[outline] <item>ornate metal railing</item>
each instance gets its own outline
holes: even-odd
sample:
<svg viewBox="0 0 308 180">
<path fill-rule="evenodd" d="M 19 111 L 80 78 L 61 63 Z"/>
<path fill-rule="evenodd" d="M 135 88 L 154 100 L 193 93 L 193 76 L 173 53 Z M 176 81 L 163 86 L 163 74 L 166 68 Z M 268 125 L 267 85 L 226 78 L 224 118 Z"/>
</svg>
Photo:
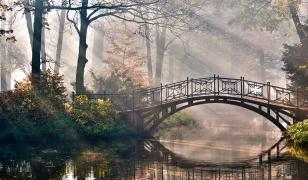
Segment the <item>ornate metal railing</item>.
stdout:
<svg viewBox="0 0 308 180">
<path fill-rule="evenodd" d="M 88 94 L 87 96 L 92 99 L 98 98 L 109 99 L 117 106 L 123 110 L 136 109 L 151 107 L 180 100 L 187 98 L 202 96 L 235 96 L 240 98 L 244 98 L 260 100 L 271 104 L 288 105 L 286 106 L 299 107 L 308 106 L 308 94 L 306 91 L 306 96 L 302 96 L 303 93 L 299 90 L 290 89 L 271 85 L 270 83 L 261 83 L 247 80 L 243 77 L 239 78 L 231 78 L 221 77 L 214 75 L 213 77 L 194 79 L 187 78 L 187 80 L 169 84 L 163 85 L 159 87 L 144 89 L 140 89 L 134 90 L 130 93 L 126 94 Z"/>
</svg>

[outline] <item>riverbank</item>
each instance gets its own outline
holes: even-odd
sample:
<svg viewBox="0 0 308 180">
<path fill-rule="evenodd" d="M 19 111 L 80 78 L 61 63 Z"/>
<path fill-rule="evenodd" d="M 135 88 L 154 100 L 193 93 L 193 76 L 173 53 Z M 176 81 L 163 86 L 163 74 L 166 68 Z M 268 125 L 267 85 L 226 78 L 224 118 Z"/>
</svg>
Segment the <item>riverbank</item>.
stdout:
<svg viewBox="0 0 308 180">
<path fill-rule="evenodd" d="M 286 133 L 286 137 L 288 142 L 288 152 L 293 156 L 306 162 L 308 162 L 308 120 L 305 120 L 305 121 L 294 124 L 289 127 Z"/>
<path fill-rule="evenodd" d="M 308 120 L 304 120 L 306 121 L 296 123 L 290 126 L 287 131 L 286 134 L 287 139 L 289 144 L 295 146 L 299 147 L 308 148 Z"/>
<path fill-rule="evenodd" d="M 99 100 L 95 101 L 89 99 L 85 96 L 77 96 L 74 103 L 68 100 L 66 89 L 63 82 L 63 77 L 57 74 L 53 74 L 49 71 L 43 73 L 39 84 L 34 85 L 31 76 L 16 84 L 14 89 L 10 91 L 0 93 L 0 143 L 5 144 L 27 143 L 32 144 L 43 144 L 63 142 L 73 142 L 81 140 L 89 140 L 104 139 L 106 140 L 135 135 L 120 116 L 116 108 L 114 108 L 109 100 Z"/>
</svg>

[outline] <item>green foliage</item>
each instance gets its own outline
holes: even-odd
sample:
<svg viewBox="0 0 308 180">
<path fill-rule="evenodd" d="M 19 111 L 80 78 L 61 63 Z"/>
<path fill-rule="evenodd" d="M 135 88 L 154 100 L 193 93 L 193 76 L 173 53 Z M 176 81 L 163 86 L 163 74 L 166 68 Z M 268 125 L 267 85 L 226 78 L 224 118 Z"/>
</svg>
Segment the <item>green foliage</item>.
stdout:
<svg viewBox="0 0 308 180">
<path fill-rule="evenodd" d="M 173 115 L 161 124 L 160 126 L 162 129 L 166 129 L 178 127 L 183 127 L 190 128 L 197 127 L 197 123 L 195 119 L 189 114 L 188 113 L 180 112 L 182 113 L 177 113 Z"/>
<path fill-rule="evenodd" d="M 288 152 L 293 156 L 294 156 L 299 159 L 304 160 L 302 161 L 308 162 L 308 150 L 300 147 L 293 146 L 289 146 L 288 148 Z"/>
<path fill-rule="evenodd" d="M 56 74 L 52 74 L 50 70 L 49 70 L 41 75 L 41 82 L 37 84 L 34 89 L 33 84 L 32 77 L 30 76 L 20 82 L 17 82 L 14 89 L 10 91 L 1 93 L 0 96 L 0 114 L 1 116 L 0 121 L 2 121 L 1 125 L 8 125 L 24 121 L 26 119 L 30 119 L 34 121 L 43 120 L 48 120 L 50 116 L 51 116 L 60 112 L 64 112 L 65 108 L 64 105 L 66 101 L 65 88 L 63 84 L 63 77 Z"/>
<path fill-rule="evenodd" d="M 33 142 L 38 143 L 53 142 L 76 139 L 77 137 L 75 130 L 76 125 L 67 114 L 65 110 L 66 97 L 65 92 L 66 90 L 63 84 L 63 77 L 56 74 L 52 74 L 50 70 L 41 74 L 40 81 L 33 86 L 33 81 L 31 75 L 20 82 L 17 82 L 14 89 L 10 91 L 2 93 L 0 99 L 0 126 L 5 130 L 0 133 L 0 141 L 8 143 L 23 142 Z"/>
<path fill-rule="evenodd" d="M 84 136 L 90 138 L 114 138 L 128 133 L 128 129 L 123 121 L 120 121 L 119 114 L 112 105 L 111 100 L 91 100 L 84 96 L 77 96 L 75 106 L 67 106 L 66 97 L 66 90 L 63 84 L 63 77 L 52 73 L 49 70 L 41 75 L 40 82 L 34 84 L 31 77 L 26 78 L 21 82 L 17 82 L 14 90 L 0 94 L 0 126 L 3 130 L 0 134 L 0 142 L 8 143 L 25 142 L 43 143 L 45 142 L 72 141 Z"/>
<path fill-rule="evenodd" d="M 27 143 L 44 144 L 60 142 L 76 140 L 79 138 L 75 130 L 77 125 L 71 120 L 69 116 L 64 115 L 60 115 L 52 118 L 52 122 L 51 120 L 43 124 L 39 124 L 29 119 L 25 119 L 21 122 L 15 123 L 13 125 L 6 127 L 4 131 L 0 132 L 0 143 Z"/>
<path fill-rule="evenodd" d="M 134 86 L 134 84 L 131 78 L 126 76 L 126 72 L 122 73 L 117 72 L 119 71 L 114 70 L 109 76 L 101 75 L 97 75 L 93 73 L 95 72 L 91 72 L 91 74 L 93 81 L 93 89 L 96 93 L 113 92 L 120 93 L 124 93 L 130 91 Z"/>
<path fill-rule="evenodd" d="M 284 64 L 283 70 L 287 73 L 289 78 L 291 81 L 291 86 L 297 88 L 304 88 L 308 87 L 308 80 L 307 82 L 308 76 L 308 50 L 307 52 L 308 47 L 308 43 L 304 44 L 296 44 L 291 46 L 289 45 L 285 45 L 284 48 L 283 54 L 282 61 Z M 305 26 L 308 28 L 308 25 Z"/>
<path fill-rule="evenodd" d="M 286 135 L 287 138 L 289 143 L 295 146 L 306 147 L 308 147 L 308 121 L 304 121 L 302 122 L 301 122 L 294 124 L 288 128 Z"/>
<path fill-rule="evenodd" d="M 103 99 L 94 100 L 88 99 L 87 96 L 82 95 L 76 97 L 76 102 L 72 113 L 74 121 L 78 123 L 80 133 L 81 133 L 87 137 L 92 138 L 111 138 L 118 137 L 124 134 L 128 133 L 128 129 L 124 122 L 120 120 L 119 114 L 112 105 L 110 100 L 101 100 Z"/>
<path fill-rule="evenodd" d="M 272 31 L 276 30 L 282 22 L 290 19 L 290 15 L 288 7 L 286 2 L 281 2 L 284 0 L 279 0 L 275 2 L 260 0 L 243 0 L 239 1 L 229 0 L 220 0 L 218 6 L 219 8 L 224 7 L 229 9 L 231 8 L 235 10 L 235 15 L 229 22 L 229 24 L 234 25 L 241 25 L 242 29 L 249 30 L 259 29 L 263 30 Z"/>
</svg>

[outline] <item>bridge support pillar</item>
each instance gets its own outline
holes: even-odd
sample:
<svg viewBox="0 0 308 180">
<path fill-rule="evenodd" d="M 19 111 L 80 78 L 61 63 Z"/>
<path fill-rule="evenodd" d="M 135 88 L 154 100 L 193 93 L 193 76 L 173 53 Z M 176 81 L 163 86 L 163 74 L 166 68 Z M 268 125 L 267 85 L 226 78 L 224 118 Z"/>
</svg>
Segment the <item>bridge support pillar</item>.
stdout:
<svg viewBox="0 0 308 180">
<path fill-rule="evenodd" d="M 121 118 L 125 120 L 130 128 L 132 128 L 135 132 L 139 134 L 143 134 L 144 132 L 144 121 L 143 119 L 138 112 L 134 111 L 130 112 L 123 113 L 121 114 Z"/>
</svg>

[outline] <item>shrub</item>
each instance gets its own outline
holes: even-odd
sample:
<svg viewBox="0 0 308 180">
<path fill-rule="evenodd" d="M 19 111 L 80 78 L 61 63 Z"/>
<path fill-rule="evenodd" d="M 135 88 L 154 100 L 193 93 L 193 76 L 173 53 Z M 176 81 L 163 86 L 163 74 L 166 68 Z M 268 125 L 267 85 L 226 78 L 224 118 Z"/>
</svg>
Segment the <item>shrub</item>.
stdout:
<svg viewBox="0 0 308 180">
<path fill-rule="evenodd" d="M 296 146 L 308 146 L 308 121 L 306 120 L 307 121 L 299 122 L 290 126 L 287 131 L 286 136 L 289 142 L 290 143 Z"/>
<path fill-rule="evenodd" d="M 1 93 L 0 98 L 0 112 L 2 124 L 7 126 L 10 124 L 18 123 L 26 119 L 37 120 L 47 120 L 49 116 L 59 112 L 60 111 L 64 112 L 64 106 L 66 99 L 65 91 L 66 90 L 63 84 L 63 77 L 56 74 L 52 74 L 50 70 L 41 74 L 41 82 L 36 85 L 34 89 L 33 84 L 33 80 L 31 76 L 29 76 L 22 81 L 15 84 L 15 88 L 10 91 Z"/>
<path fill-rule="evenodd" d="M 173 115 L 162 123 L 160 126 L 161 129 L 166 129 L 180 127 L 190 128 L 197 127 L 197 122 L 190 114 L 182 112 L 181 112 Z"/>
<path fill-rule="evenodd" d="M 111 100 L 106 100 L 100 99 L 96 100 L 88 99 L 87 96 L 82 95 L 76 97 L 76 103 L 75 101 L 72 114 L 74 119 L 77 123 L 79 127 L 79 131 L 87 137 L 92 138 L 111 138 L 120 136 L 128 132 L 128 129 L 123 121 L 120 120 L 119 114 L 112 105 Z"/>
<path fill-rule="evenodd" d="M 74 131 L 74 123 L 68 115 L 65 110 L 66 95 L 65 94 L 66 89 L 63 84 L 63 76 L 59 76 L 58 74 L 52 74 L 50 70 L 49 70 L 41 74 L 40 83 L 36 83 L 33 87 L 33 81 L 31 76 L 29 76 L 20 82 L 17 82 L 14 89 L 10 91 L 1 93 L 0 102 L 0 127 L 4 130 L 0 132 L 0 141 L 8 143 L 23 142 L 45 142 L 56 141 L 75 138 L 76 134 Z"/>
<path fill-rule="evenodd" d="M 308 162 L 308 150 L 306 149 L 305 149 L 298 147 L 293 146 L 289 146 L 288 148 L 288 152 L 293 156 L 306 162 Z"/>
</svg>

